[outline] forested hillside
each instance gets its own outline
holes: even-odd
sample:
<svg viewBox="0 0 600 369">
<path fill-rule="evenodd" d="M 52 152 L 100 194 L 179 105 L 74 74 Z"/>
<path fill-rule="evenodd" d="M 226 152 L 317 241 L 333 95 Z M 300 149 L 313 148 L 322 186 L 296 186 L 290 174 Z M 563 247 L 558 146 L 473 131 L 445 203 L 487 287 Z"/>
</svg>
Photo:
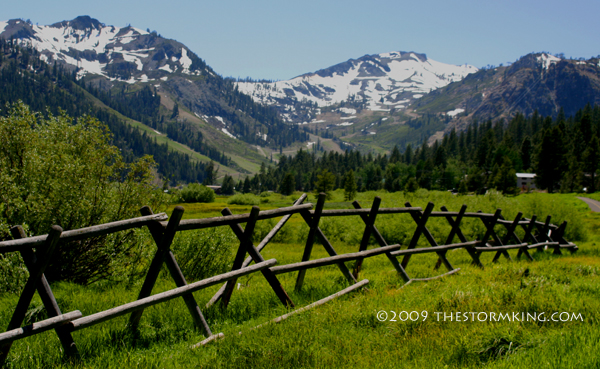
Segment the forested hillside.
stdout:
<svg viewBox="0 0 600 369">
<path fill-rule="evenodd" d="M 63 111 L 74 118 L 86 114 L 97 118 L 108 126 L 113 136 L 112 143 L 120 148 L 125 159 L 129 161 L 150 153 L 158 164 L 159 173 L 173 182 L 187 182 L 202 181 L 205 176 L 205 163 L 191 161 L 189 156 L 170 150 L 166 144 L 159 144 L 144 133 L 128 124 L 109 109 L 103 108 L 93 99 L 76 79 L 75 75 L 55 64 L 51 66 L 41 61 L 35 49 L 23 48 L 10 41 L 0 39 L 0 106 L 4 107 L 8 104 L 21 100 L 35 111 L 44 112 L 48 111 L 56 115 Z M 147 88 L 133 94 L 112 97 L 90 88 L 90 92 L 96 95 L 109 106 L 129 117 L 150 125 L 157 109 L 156 98 L 148 96 L 153 92 Z M 227 163 L 227 157 L 222 152 L 202 143 L 201 136 L 196 136 L 196 150 L 220 162 Z M 3 108 L 0 114 L 6 114 L 7 109 Z"/>
<path fill-rule="evenodd" d="M 330 152 L 319 155 L 301 150 L 294 156 L 282 157 L 276 167 L 265 168 L 253 178 L 248 178 L 238 186 L 244 191 L 275 190 L 286 193 L 296 190 L 309 191 L 313 190 L 324 191 L 339 188 L 362 191 L 384 189 L 392 192 L 404 190 L 413 191 L 420 187 L 433 190 L 444 190 L 457 189 L 461 192 L 474 192 L 481 193 L 491 188 L 510 193 L 517 191 L 515 173 L 520 172 L 536 173 L 538 187 L 552 192 L 559 190 L 565 192 L 582 191 L 584 187 L 591 193 L 598 188 L 596 173 L 600 164 L 600 107 L 588 105 L 573 116 L 566 118 L 562 110 L 555 119 L 541 116 L 536 112 L 528 118 L 518 113 L 508 122 L 502 120 L 471 123 L 464 132 L 453 130 L 431 146 L 425 142 L 415 149 L 410 144 L 402 154 L 396 146 L 389 155 L 365 155 L 355 151 L 347 151 L 343 154 Z"/>
<path fill-rule="evenodd" d="M 212 125 L 220 135 L 231 135 L 245 143 L 278 149 L 299 141 L 308 141 L 308 134 L 297 126 L 285 124 L 274 109 L 255 103 L 251 97 L 238 91 L 233 82 L 220 76 L 197 55 L 180 42 L 163 37 L 155 31 L 144 31 L 131 26 L 117 27 L 106 25 L 89 16 L 80 16 L 74 19 L 42 26 L 18 19 L 8 20 L 0 31 L 0 37 L 13 40 L 20 45 L 35 48 L 42 58 L 52 65 L 56 64 L 76 73 L 77 83 L 92 93 L 107 105 L 129 118 L 137 120 L 161 132 L 173 132 L 171 124 L 185 122 L 194 139 L 178 134 L 169 137 L 223 164 L 230 165 L 223 152 L 200 141 L 215 133 L 207 125 Z M 156 91 L 170 103 L 162 106 Z M 180 110 L 190 114 L 179 117 Z"/>
</svg>

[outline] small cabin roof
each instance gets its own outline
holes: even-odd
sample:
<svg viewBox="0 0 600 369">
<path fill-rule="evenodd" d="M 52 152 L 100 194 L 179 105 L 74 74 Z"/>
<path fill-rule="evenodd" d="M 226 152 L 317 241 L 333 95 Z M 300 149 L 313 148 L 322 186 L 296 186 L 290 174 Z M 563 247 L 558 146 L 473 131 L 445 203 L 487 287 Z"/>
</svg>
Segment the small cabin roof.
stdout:
<svg viewBox="0 0 600 369">
<path fill-rule="evenodd" d="M 516 173 L 517 178 L 535 178 L 536 176 L 536 174 L 534 173 Z"/>
</svg>

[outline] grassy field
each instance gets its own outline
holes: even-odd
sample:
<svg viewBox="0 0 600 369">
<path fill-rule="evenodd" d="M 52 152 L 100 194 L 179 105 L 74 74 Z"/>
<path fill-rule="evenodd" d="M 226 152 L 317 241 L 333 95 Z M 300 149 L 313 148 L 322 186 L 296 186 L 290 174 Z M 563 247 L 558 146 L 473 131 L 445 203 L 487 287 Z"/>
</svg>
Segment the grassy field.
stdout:
<svg viewBox="0 0 600 369">
<path fill-rule="evenodd" d="M 196 349 L 189 347 L 205 338 L 194 328 L 184 302 L 178 299 L 149 308 L 144 312 L 139 332 L 135 335 L 126 328 L 127 316 L 106 322 L 73 334 L 82 356 L 80 363 L 63 362 L 60 345 L 53 330 L 14 343 L 7 368 L 47 367 L 84 368 L 240 368 L 340 367 L 425 368 L 594 368 L 599 367 L 600 269 L 600 215 L 591 213 L 575 195 L 553 194 L 535 194 L 507 197 L 499 195 L 457 197 L 447 193 L 421 191 L 415 194 L 360 193 L 358 201 L 367 208 L 375 195 L 382 196 L 382 207 L 403 206 L 405 201 L 424 207 L 428 201 L 456 210 L 464 203 L 473 211 L 491 212 L 501 207 L 506 218 L 511 219 L 521 210 L 525 216 L 553 214 L 553 224 L 567 219 L 569 224 L 566 238 L 580 246 L 578 253 L 555 256 L 551 252 L 533 253 L 535 262 L 501 260 L 493 265 L 491 252 L 482 256 L 484 270 L 471 266 L 469 256 L 465 250 L 451 250 L 447 256 L 454 267 L 461 268 L 460 273 L 430 282 L 415 282 L 405 287 L 384 255 L 366 259 L 360 277 L 370 281 L 366 289 L 348 294 L 324 305 L 276 324 L 252 328 L 287 312 L 260 274 L 241 278 L 227 310 L 223 311 L 218 305 L 203 310 L 213 333 L 224 332 L 225 338 Z M 55 283 L 52 287 L 63 313 L 77 309 L 87 315 L 136 299 L 142 281 L 137 280 L 129 283 L 105 282 L 86 287 L 65 283 Z M 335 265 L 307 271 L 303 291 L 294 291 L 296 272 L 278 276 L 283 286 L 299 308 L 345 288 L 348 284 Z M 298 216 L 293 216 L 277 243 L 269 244 L 262 253 L 265 259 L 276 258 L 279 265 L 300 261 L 307 227 Z M 364 227 L 358 219 L 323 219 L 321 226 L 339 253 L 356 252 Z M 401 217 L 379 216 L 376 223 L 389 243 L 411 236 L 415 223 Z M 227 204 L 228 197 L 220 197 L 212 204 L 185 204 L 184 218 L 219 216 L 221 208 L 228 206 L 235 213 L 248 212 L 251 206 Z M 433 270 L 437 255 L 414 255 L 406 271 L 413 278 L 431 277 L 444 272 Z M 0 299 L 0 324 L 7 325 L 18 296 L 4 294 Z M 259 198 L 261 209 L 290 206 L 293 196 L 272 195 Z M 435 218 L 427 225 L 437 239 L 444 238 L 450 228 Z M 43 319 L 45 315 L 37 295 L 28 315 L 30 321 Z M 225 230 L 208 238 L 223 237 L 231 244 L 223 253 L 231 260 L 237 245 Z M 175 287 L 164 270 L 153 292 L 157 293 Z M 326 207 L 351 208 L 350 202 L 343 202 L 343 193 L 337 191 Z M 202 307 L 217 290 L 217 286 L 193 294 Z M 465 224 L 468 239 L 483 232 L 475 222 Z M 315 244 L 312 259 L 327 256 L 322 246 Z M 275 221 L 257 226 L 257 233 L 266 232 Z M 536 320 L 522 321 L 527 313 L 538 314 Z M 381 310 L 388 314 L 386 321 L 380 321 Z M 497 319 L 500 313 L 510 315 L 510 319 Z M 183 241 L 176 239 L 174 249 L 178 250 Z M 554 312 L 558 321 L 550 320 Z"/>
</svg>

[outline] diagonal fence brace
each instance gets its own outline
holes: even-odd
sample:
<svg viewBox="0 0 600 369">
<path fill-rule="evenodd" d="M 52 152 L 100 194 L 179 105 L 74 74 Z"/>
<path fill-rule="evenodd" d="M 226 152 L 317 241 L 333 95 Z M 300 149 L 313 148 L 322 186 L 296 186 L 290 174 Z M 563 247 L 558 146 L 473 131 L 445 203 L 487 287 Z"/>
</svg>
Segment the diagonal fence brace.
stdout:
<svg viewBox="0 0 600 369">
<path fill-rule="evenodd" d="M 250 214 L 250 217 L 242 234 L 240 240 L 240 244 L 237 251 L 232 268 L 232 271 L 241 269 L 247 252 L 247 243 L 250 242 L 258 219 L 258 211 L 253 208 Z M 225 309 L 228 305 L 235 286 L 237 282 L 237 278 L 227 282 L 221 300 L 221 306 Z M 222 214 L 227 215 L 226 209 L 223 209 Z"/>
<path fill-rule="evenodd" d="M 395 256 L 391 255 L 390 251 L 385 253 L 385 254 L 401 277 L 405 282 L 409 282 L 410 278 L 404 269 L 400 264 Z M 378 243 L 380 247 L 384 247 L 389 246 L 374 224 L 372 227 L 372 233 L 374 237 Z M 361 214 L 360 216 L 363 221 L 367 225 L 368 216 L 365 214 Z M 355 209 L 361 209 L 361 207 L 357 200 L 352 203 Z"/>
<path fill-rule="evenodd" d="M 457 236 L 461 242 L 468 242 L 466 238 L 460 229 L 460 225 L 468 206 L 463 204 L 455 220 L 450 215 L 444 216 L 452 228 L 449 234 L 445 244 L 452 244 L 455 236 Z M 480 260 L 477 252 L 470 247 L 465 248 L 473 260 L 472 264 L 476 265 L 482 269 L 485 268 L 484 267 Z M 439 259 L 434 269 L 438 269 L 443 260 Z M 441 209 L 444 212 L 448 212 L 447 206 L 442 206 Z"/>
<path fill-rule="evenodd" d="M 523 214 L 519 212 L 512 223 L 510 225 L 506 226 L 507 230 L 507 234 L 505 236 L 501 241 L 502 242 L 499 246 L 505 245 L 511 242 L 510 241 L 511 237 L 514 237 L 517 241 L 517 243 L 521 243 L 517 236 L 514 232 L 517 227 L 520 220 Z M 492 262 L 497 262 L 500 256 L 504 255 L 507 259 L 512 260 L 507 250 L 500 250 L 496 252 Z M 525 253 L 527 251 L 524 249 Z M 502 216 L 499 218 L 503 218 Z M 528 251 L 526 255 L 528 255 Z"/>
<path fill-rule="evenodd" d="M 494 228 L 498 222 L 501 217 L 501 209 L 497 209 L 491 219 L 487 219 L 483 217 L 480 218 L 482 222 L 486 228 L 486 232 L 481 242 L 482 245 L 486 245 L 490 237 L 493 237 L 494 243 L 498 246 L 502 246 L 503 242 L 496 233 Z M 509 254 L 506 252 L 502 254 L 508 259 L 512 261 L 512 259 Z M 480 209 L 477 213 L 483 213 Z M 482 251 L 479 251 L 478 254 L 481 255 Z"/>
<path fill-rule="evenodd" d="M 525 234 L 522 242 L 527 243 L 528 243 L 530 238 L 532 240 L 533 244 L 535 244 L 539 243 L 536 237 L 532 233 L 535 227 L 537 216 L 538 215 L 533 215 L 528 224 L 523 224 L 521 225 L 525 232 Z M 524 249 L 519 249 L 519 251 L 516 258 L 520 258 L 524 253 Z"/>
<path fill-rule="evenodd" d="M 319 238 L 324 248 L 329 255 L 333 257 L 338 255 L 334 248 L 322 231 L 317 225 L 316 230 L 316 234 Z M 346 265 L 342 262 L 336 264 L 342 273 L 349 283 L 353 284 L 357 282 L 353 275 L 350 272 Z M 311 226 L 313 222 L 313 217 L 309 211 L 301 211 L 300 214 L 308 225 Z"/>
<path fill-rule="evenodd" d="M 157 251 L 152 261 L 141 289 L 138 298 L 140 300 L 150 296 L 159 274 L 163 261 L 167 266 L 169 271 L 178 288 L 188 285 L 175 258 L 170 248 L 176 233 L 184 211 L 183 207 L 178 206 L 174 209 L 165 229 L 158 221 L 150 222 L 148 228 L 157 246 Z M 200 328 L 207 337 L 212 335 L 210 328 L 192 294 L 190 293 L 182 296 L 187 307 L 195 323 L 196 327 Z M 144 310 L 140 309 L 132 313 L 130 317 L 129 324 L 134 330 L 138 328 L 139 322 Z M 143 216 L 154 214 L 149 207 L 145 206 L 140 210 Z"/>
<path fill-rule="evenodd" d="M 43 273 L 37 284 L 37 291 L 47 312 L 49 318 L 60 316 L 62 313 L 44 274 Z M 75 343 L 70 333 L 61 326 L 54 328 L 67 357 L 79 358 L 79 354 Z M 37 260 L 36 255 L 32 249 L 22 249 L 21 255 L 28 270 L 33 270 Z M 10 229 L 12 235 L 14 239 L 22 239 L 27 237 L 22 226 L 18 225 Z"/>
<path fill-rule="evenodd" d="M 537 223 L 536 222 L 536 227 L 538 230 L 540 237 L 537 239 L 541 239 L 541 242 L 552 242 L 552 240 L 549 235 L 550 231 L 550 225 L 551 217 L 552 216 L 548 215 L 545 222 L 543 226 L 541 226 Z M 543 245 L 536 250 L 542 252 L 543 250 Z"/>
<path fill-rule="evenodd" d="M 256 248 L 258 252 L 262 251 L 262 250 L 281 229 L 291 217 L 293 214 L 288 214 L 281 219 L 274 228 L 270 231 Z M 222 298 L 224 292 L 227 285 L 228 284 L 224 284 L 211 299 L 206 305 L 207 308 L 211 306 Z M 293 206 L 301 205 L 308 196 L 304 194 L 294 202 Z M 249 255 L 244 261 L 241 268 L 245 268 L 251 263 L 253 259 Z"/>
<path fill-rule="evenodd" d="M 45 278 L 44 273 L 58 244 L 63 229 L 57 225 L 53 225 L 46 239 L 41 256 L 36 261 L 29 270 L 30 275 L 22 291 L 6 331 L 10 331 L 21 327 L 26 315 L 29 306 L 37 288 Z M 12 345 L 12 341 L 0 346 L 0 366 L 3 366 L 5 362 Z"/>
<path fill-rule="evenodd" d="M 568 221 L 563 221 L 560 226 L 556 229 L 551 231 L 551 235 L 550 236 L 554 241 L 559 242 L 559 245 L 555 246 L 555 248 L 553 254 L 563 254 L 560 250 L 560 244 L 568 244 L 568 243 L 564 238 L 564 234 L 566 230 L 567 222 Z M 576 251 L 577 250 L 571 249 L 568 250 L 572 253 Z"/>
<path fill-rule="evenodd" d="M 381 198 L 378 196 L 376 196 L 373 202 L 368 216 L 362 217 L 365 224 L 365 227 L 359 248 L 359 252 L 367 250 L 369 240 L 373 231 L 375 221 L 381 202 Z M 353 272 L 353 276 L 357 279 L 360 271 L 362 267 L 363 259 L 361 258 L 356 260 Z"/>
<path fill-rule="evenodd" d="M 417 227 L 409 245 L 407 249 L 412 249 L 416 247 L 418 241 L 421 235 L 424 235 L 432 247 L 439 246 L 427 228 L 426 224 L 435 205 L 430 201 L 423 212 L 410 212 L 411 216 L 417 224 Z M 446 251 L 436 251 L 436 252 L 444 265 L 450 271 L 454 270 L 453 266 L 451 265 L 446 256 Z M 411 256 L 411 253 L 404 256 L 401 266 L 406 269 Z M 410 202 L 406 202 L 404 206 L 412 207 Z"/>
<path fill-rule="evenodd" d="M 522 212 L 519 212 L 516 219 L 511 225 L 507 227 L 507 234 L 503 240 L 504 244 L 510 243 L 511 236 L 515 240 L 517 244 L 523 243 L 515 232 L 517 228 L 522 217 Z M 518 259 L 524 253 L 529 261 L 535 261 L 531 255 L 528 251 L 528 247 L 520 248 L 517 257 Z"/>
<path fill-rule="evenodd" d="M 522 228 L 524 229 L 525 233 L 523 240 L 523 242 L 529 242 L 530 238 L 532 242 L 534 244 L 540 243 L 539 242 L 533 233 L 535 226 L 537 218 L 537 215 L 533 215 L 528 224 L 522 224 Z"/>
<path fill-rule="evenodd" d="M 230 226 L 236 236 L 240 241 L 240 248 L 243 244 L 255 263 L 263 262 L 265 260 L 257 249 L 256 249 L 251 240 L 251 234 L 246 235 L 244 230 L 240 224 L 238 223 L 230 225 Z M 289 307 L 294 307 L 295 305 L 281 285 L 279 281 L 269 268 L 260 271 L 284 306 Z M 250 218 L 255 217 L 257 218 L 260 210 L 256 205 L 251 209 Z M 221 211 L 224 216 L 232 215 L 232 213 L 227 207 Z M 248 225 L 251 224 L 249 220 Z"/>
<path fill-rule="evenodd" d="M 319 223 L 323 208 L 325 203 L 326 197 L 326 193 L 319 193 L 317 203 L 311 220 L 309 224 L 308 224 L 310 228 L 302 258 L 302 262 L 310 260 L 310 256 L 312 251 L 319 227 Z M 298 273 L 295 288 L 296 291 L 301 291 L 306 271 L 301 269 Z"/>
</svg>

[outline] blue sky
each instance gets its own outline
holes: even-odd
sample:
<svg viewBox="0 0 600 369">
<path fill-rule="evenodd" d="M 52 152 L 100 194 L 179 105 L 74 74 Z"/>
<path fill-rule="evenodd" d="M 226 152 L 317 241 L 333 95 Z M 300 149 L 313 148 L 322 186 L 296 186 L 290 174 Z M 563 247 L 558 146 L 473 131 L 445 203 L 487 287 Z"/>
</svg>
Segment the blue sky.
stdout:
<svg viewBox="0 0 600 369">
<path fill-rule="evenodd" d="M 108 25 L 123 26 L 130 24 L 137 28 L 155 30 L 164 37 L 179 40 L 202 58 L 218 73 L 224 76 L 261 79 L 287 79 L 365 55 L 393 51 L 416 51 L 438 61 L 453 64 L 469 64 L 479 67 L 511 62 L 530 52 L 546 51 L 576 58 L 600 55 L 600 0 L 547 1 L 507 0 L 500 2 L 467 0 L 371 1 L 319 1 L 215 0 L 211 1 L 197 0 L 116 0 L 94 1 L 79 0 L 31 1 L 23 0 L 6 2 L 0 8 L 0 21 L 16 18 L 29 19 L 35 24 L 47 25 L 81 15 L 88 15 Z"/>
</svg>

